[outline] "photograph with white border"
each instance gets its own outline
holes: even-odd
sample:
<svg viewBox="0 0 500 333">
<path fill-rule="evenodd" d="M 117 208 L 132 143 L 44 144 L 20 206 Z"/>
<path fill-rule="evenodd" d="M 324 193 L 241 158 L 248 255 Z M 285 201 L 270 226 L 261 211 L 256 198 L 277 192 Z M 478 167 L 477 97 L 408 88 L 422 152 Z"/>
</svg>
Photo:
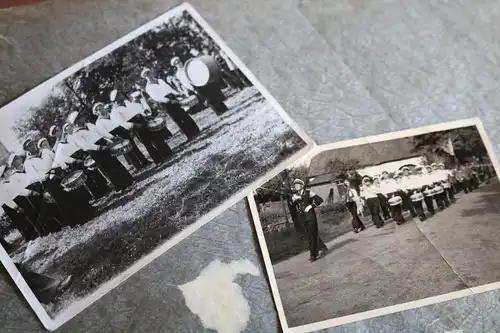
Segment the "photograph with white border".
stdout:
<svg viewBox="0 0 500 333">
<path fill-rule="evenodd" d="M 314 147 L 313 141 L 301 130 L 221 39 L 189 4 L 183 4 L 142 26 L 38 86 L 0 109 L 0 259 L 8 272 L 46 328 L 54 330 L 149 262 L 179 242 L 214 217 L 246 196 L 291 163 L 302 157 Z"/>
<path fill-rule="evenodd" d="M 281 324 L 285 332 L 310 332 L 500 288 L 500 207 L 500 183 L 498 179 L 499 163 L 481 121 L 475 118 L 330 144 L 322 144 L 248 196 L 250 213 L 253 219 Z"/>
</svg>

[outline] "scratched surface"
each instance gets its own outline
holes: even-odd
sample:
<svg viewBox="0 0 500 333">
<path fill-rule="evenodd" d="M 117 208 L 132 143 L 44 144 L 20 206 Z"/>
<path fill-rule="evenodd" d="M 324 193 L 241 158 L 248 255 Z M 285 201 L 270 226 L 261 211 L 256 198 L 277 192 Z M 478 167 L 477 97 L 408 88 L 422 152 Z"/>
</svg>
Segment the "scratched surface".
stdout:
<svg viewBox="0 0 500 333">
<path fill-rule="evenodd" d="M 329 0 L 223 0 L 193 0 L 192 4 L 212 26 L 298 123 L 320 144 L 473 116 L 481 116 L 497 152 L 499 147 L 500 97 L 498 93 L 500 9 L 497 1 L 459 0 L 449 1 Z M 200 321 L 187 307 L 178 286 L 196 278 L 204 268 L 218 258 L 225 262 L 245 258 L 258 265 L 258 256 L 244 204 L 240 203 L 202 228 L 129 279 L 61 328 L 57 332 L 206 332 Z M 0 11 L 0 105 L 5 103 L 177 4 L 170 0 L 55 0 L 36 5 Z M 450 332 L 500 332 L 500 296 L 496 291 L 338 327 L 324 332 Z M 276 316 L 264 276 L 242 275 L 237 280 L 250 304 L 251 314 L 245 332 L 277 332 Z M 45 331 L 6 277 L 0 278 L 1 332 L 35 333 Z"/>
</svg>

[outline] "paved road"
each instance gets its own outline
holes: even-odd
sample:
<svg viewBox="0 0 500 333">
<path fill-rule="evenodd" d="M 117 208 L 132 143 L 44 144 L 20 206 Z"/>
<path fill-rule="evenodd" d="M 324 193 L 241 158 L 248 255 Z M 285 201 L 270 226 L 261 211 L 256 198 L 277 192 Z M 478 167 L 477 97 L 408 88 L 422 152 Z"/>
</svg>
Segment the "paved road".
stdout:
<svg viewBox="0 0 500 333">
<path fill-rule="evenodd" d="M 488 184 L 471 193 L 459 195 L 456 203 L 442 212 L 423 222 L 412 218 L 400 227 L 391 222 L 381 229 L 371 227 L 358 234 L 350 232 L 328 243 L 330 251 L 326 257 L 313 263 L 308 262 L 308 253 L 304 253 L 277 264 L 274 268 L 289 326 L 296 326 L 447 293 L 500 280 L 500 199 L 500 183 Z"/>
</svg>

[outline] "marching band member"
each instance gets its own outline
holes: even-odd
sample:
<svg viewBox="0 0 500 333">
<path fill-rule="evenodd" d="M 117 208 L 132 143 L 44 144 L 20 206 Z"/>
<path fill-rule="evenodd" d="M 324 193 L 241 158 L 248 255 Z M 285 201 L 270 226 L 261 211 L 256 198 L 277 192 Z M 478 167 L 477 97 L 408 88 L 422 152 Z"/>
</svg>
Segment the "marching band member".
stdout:
<svg viewBox="0 0 500 333">
<path fill-rule="evenodd" d="M 413 205 L 413 203 L 410 197 L 414 188 L 415 190 L 415 186 L 413 183 L 413 178 L 410 174 L 410 171 L 408 167 L 403 167 L 401 171 L 402 173 L 399 183 L 399 191 L 398 193 L 401 197 L 403 201 L 403 206 L 405 210 L 409 210 L 412 217 L 417 217 L 417 214 Z"/>
<path fill-rule="evenodd" d="M 47 162 L 42 160 L 39 155 L 37 144 L 33 139 L 30 138 L 23 140 L 22 147 L 26 155 L 26 158 L 24 162 L 24 170 L 26 174 L 30 177 L 33 183 L 38 182 L 44 179 L 47 172 L 50 168 L 50 166 L 48 170 L 46 167 Z"/>
<path fill-rule="evenodd" d="M 43 154 L 38 147 L 43 145 L 43 139 L 40 139 L 38 143 L 30 139 L 26 139 L 23 144 L 23 148 L 26 152 L 26 159 L 24 163 L 24 169 L 30 180 L 29 186 L 41 195 L 43 195 L 43 200 L 38 209 L 37 216 L 37 220 L 42 226 L 46 233 L 56 232 L 62 229 L 65 222 L 61 212 L 59 206 L 51 194 L 46 189 L 48 174 L 53 166 L 54 155 L 50 149 Z"/>
<path fill-rule="evenodd" d="M 450 186 L 449 183 L 449 176 L 448 172 L 444 169 L 444 164 L 439 162 L 433 172 L 435 173 L 437 181 L 436 183 L 437 187 L 439 200 L 441 201 L 444 208 L 449 207 L 450 203 L 448 195 L 448 190 Z M 442 193 L 440 188 L 444 189 L 443 190 Z"/>
<path fill-rule="evenodd" d="M 376 228 L 380 228 L 385 224 L 380 216 L 380 207 L 378 198 L 377 191 L 372 185 L 373 185 L 371 178 L 365 175 L 362 180 L 361 197 L 363 197 L 370 213 L 373 222 Z"/>
<path fill-rule="evenodd" d="M 62 133 L 61 128 L 55 125 L 52 125 L 49 129 L 49 130 L 48 134 L 50 138 L 55 138 L 55 142 L 53 146 L 52 145 L 52 150 L 55 152 L 57 148 L 58 142 L 59 144 L 60 137 Z"/>
<path fill-rule="evenodd" d="M 381 176 L 382 180 L 381 181 L 381 185 L 383 190 L 386 194 L 388 204 L 390 209 L 391 215 L 395 222 L 399 225 L 405 222 L 402 213 L 402 198 L 398 195 L 398 191 L 399 185 L 396 178 L 391 177 L 387 171 L 383 171 Z M 396 173 L 393 177 L 397 177 Z"/>
<path fill-rule="evenodd" d="M 175 57 L 171 59 L 171 65 L 177 69 L 175 75 L 178 79 L 181 84 L 185 89 L 189 91 L 193 91 L 204 100 L 217 115 L 220 115 L 228 111 L 228 108 L 224 102 L 226 98 L 222 91 L 220 87 L 217 83 L 209 83 L 202 87 L 196 87 L 192 86 L 185 72 L 184 65 L 179 57 Z"/>
<path fill-rule="evenodd" d="M 181 93 L 187 97 L 188 96 L 196 93 L 196 90 L 189 80 L 187 74 L 181 61 L 179 57 L 175 57 L 170 60 L 170 65 L 175 68 L 175 72 L 174 76 L 177 81 L 177 87 Z"/>
<path fill-rule="evenodd" d="M 63 131 L 67 128 L 65 123 L 61 136 L 58 139 L 58 143 L 54 146 L 55 152 L 53 164 L 53 168 L 60 168 L 63 170 L 67 169 L 69 165 L 76 162 L 76 159 L 70 156 L 78 149 L 67 142 L 67 132 Z"/>
<path fill-rule="evenodd" d="M 67 139 L 68 143 L 73 144 L 76 148 L 89 153 L 92 158 L 102 170 L 104 174 L 109 180 L 117 192 L 121 192 L 133 184 L 133 177 L 123 165 L 116 157 L 110 155 L 105 146 L 98 145 L 94 143 L 95 135 L 85 127 L 81 126 L 76 128 L 71 124 L 67 124 L 66 128 L 68 135 Z M 77 117 L 76 120 L 82 122 L 81 117 Z"/>
<path fill-rule="evenodd" d="M 396 190 L 397 185 L 395 180 L 388 175 L 390 174 L 386 171 L 383 171 L 381 177 L 380 185 L 382 193 L 388 198 L 393 194 Z"/>
<path fill-rule="evenodd" d="M 451 170 L 446 170 L 445 167 L 444 163 L 439 163 L 438 166 L 438 172 L 442 174 L 442 178 L 443 178 L 442 182 L 445 192 L 446 203 L 450 204 L 451 203 L 455 202 L 453 187 L 454 176 Z"/>
<path fill-rule="evenodd" d="M 352 216 L 352 226 L 355 233 L 365 230 L 365 227 L 358 215 L 361 214 L 363 209 L 363 202 L 361 198 L 358 194 L 354 185 L 347 180 L 343 183 L 346 185 L 347 191 L 345 197 L 346 206 L 351 214 Z"/>
<path fill-rule="evenodd" d="M 292 202 L 297 208 L 299 218 L 307 230 L 309 241 L 310 261 L 312 262 L 318 260 L 318 255 L 321 256 L 325 254 L 327 250 L 326 246 L 319 236 L 318 229 L 317 217 L 315 212 L 315 208 L 323 203 L 323 199 L 309 189 L 305 189 L 305 183 L 300 179 L 295 179 L 293 183 L 296 192 L 292 196 Z"/>
<path fill-rule="evenodd" d="M 384 193 L 384 190 L 379 178 L 378 177 L 374 177 L 373 184 L 374 189 L 377 191 L 377 194 L 384 219 L 385 220 L 391 219 L 390 218 L 390 210 L 387 199 L 386 193 Z"/>
<path fill-rule="evenodd" d="M 23 160 L 23 156 L 18 154 L 13 153 L 9 157 L 7 166 L 8 168 L 4 175 L 9 182 L 8 184 L 7 190 L 10 194 L 19 211 L 23 213 L 29 225 L 26 226 L 25 232 L 27 241 L 32 240 L 47 234 L 45 228 L 38 219 L 38 214 L 43 200 L 38 192 L 26 188 L 30 185 L 31 179 L 25 172 Z"/>
<path fill-rule="evenodd" d="M 37 147 L 39 152 L 39 156 L 41 160 L 42 172 L 48 173 L 51 169 L 53 165 L 55 157 L 55 155 L 54 151 L 50 148 L 50 144 L 46 138 L 41 138 L 37 143 Z"/>
<path fill-rule="evenodd" d="M 23 238 L 27 241 L 32 238 L 32 232 L 36 229 L 32 224 L 27 218 L 23 211 L 13 200 L 17 195 L 17 193 L 13 193 L 12 189 L 9 188 L 10 184 L 10 180 L 9 179 L 11 172 L 4 164 L 0 168 L 0 201 L 1 207 L 6 215 L 10 220 L 14 228 L 15 228 L 19 231 Z M 2 244 L 4 247 L 6 246 Z"/>
<path fill-rule="evenodd" d="M 422 189 L 425 185 L 425 181 L 422 172 L 422 167 L 418 165 L 415 169 L 415 175 L 412 176 L 412 185 L 415 190 L 411 195 L 410 198 L 412 202 L 418 217 L 422 221 L 426 220 L 426 216 L 423 208 L 424 194 L 422 193 Z"/>
<path fill-rule="evenodd" d="M 386 194 L 388 204 L 390 208 L 392 218 L 396 221 L 397 224 L 401 224 L 405 222 L 402 213 L 402 200 L 398 193 L 399 184 L 394 177 L 392 179 L 387 171 L 382 171 L 382 178 L 381 185 L 383 190 Z M 397 177 L 397 174 L 394 176 Z"/>
<path fill-rule="evenodd" d="M 438 173 L 437 164 L 438 163 L 432 163 L 430 167 L 431 168 L 426 170 L 428 170 L 428 175 L 427 175 L 430 183 L 429 186 L 431 186 L 433 191 L 433 197 L 436 202 L 436 204 L 440 210 L 444 210 L 445 206 L 444 195 L 444 190 L 441 185 L 442 177 L 443 176 Z"/>
<path fill-rule="evenodd" d="M 188 140 L 192 140 L 201 132 L 196 122 L 191 117 L 179 104 L 176 98 L 178 94 L 173 88 L 164 81 L 155 77 L 151 70 L 146 68 L 141 72 L 141 77 L 147 80 L 145 91 L 153 100 L 161 104 L 169 116 L 186 136 Z"/>
<path fill-rule="evenodd" d="M 146 109 L 141 103 L 141 99 L 142 97 L 140 92 L 135 92 L 131 94 L 132 104 L 136 104 L 139 109 L 140 107 L 140 113 L 138 114 L 132 119 L 129 121 L 136 123 L 135 131 L 139 140 L 143 143 L 150 156 L 157 165 L 161 164 L 173 155 L 173 153 L 167 142 L 170 133 L 168 131 L 165 126 L 164 128 L 155 130 L 150 130 L 147 125 L 147 117 L 151 117 L 151 113 L 150 109 Z M 125 101 L 126 104 L 130 102 Z"/>
<path fill-rule="evenodd" d="M 427 167 L 426 165 L 426 172 L 423 176 L 424 180 L 422 190 L 423 188 L 424 199 L 428 211 L 431 215 L 435 215 L 434 196 L 433 185 L 434 181 L 433 179 L 434 177 L 432 173 L 432 167 L 428 165 Z"/>
<path fill-rule="evenodd" d="M 117 107 L 114 108 L 111 114 L 112 119 L 118 122 L 124 122 L 132 125 L 127 125 L 128 128 L 133 128 L 140 142 L 142 142 L 156 164 L 159 164 L 163 162 L 172 155 L 172 151 L 166 142 L 167 134 L 165 130 L 152 131 L 148 128 L 146 118 L 145 119 L 146 114 L 141 103 L 127 101 L 124 95 L 117 96 Z M 146 110 L 149 115 L 151 110 Z"/>
<path fill-rule="evenodd" d="M 347 178 L 349 181 L 351 185 L 352 183 L 355 187 L 358 193 L 359 196 L 361 192 L 362 180 L 362 178 L 356 170 L 352 169 L 347 171 Z"/>
<path fill-rule="evenodd" d="M 118 137 L 122 139 L 129 140 L 132 146 L 132 150 L 124 155 L 126 161 L 134 167 L 137 171 L 141 171 L 151 163 L 141 152 L 135 143 L 129 131 L 135 126 L 127 120 L 122 120 L 131 116 L 131 115 L 129 110 L 121 105 L 114 107 L 112 105 L 112 109 L 119 108 L 115 111 L 110 113 L 103 103 L 96 103 L 93 107 L 93 112 L 98 118 L 95 123 L 95 128 L 102 137 L 107 139 L 114 140 Z M 115 89 L 110 95 L 110 99 L 114 101 L 117 93 Z"/>
<path fill-rule="evenodd" d="M 68 142 L 68 138 L 71 124 L 69 123 L 62 126 L 62 134 L 60 138 L 60 142 L 57 147 L 55 167 L 55 175 L 61 177 L 69 169 L 79 169 L 84 162 L 84 160 L 79 160 L 72 157 L 74 153 L 81 149 Z M 88 202 L 93 199 L 97 200 L 100 199 L 110 192 L 110 189 L 108 185 L 108 180 L 103 176 L 103 172 L 99 170 L 100 166 L 82 169 L 86 177 L 86 182 L 87 188 L 90 192 L 79 195 L 83 201 Z"/>
<path fill-rule="evenodd" d="M 60 142 L 57 147 L 56 157 L 49 177 L 45 180 L 44 187 L 47 192 L 53 197 L 59 208 L 65 224 L 71 226 L 82 224 L 91 219 L 95 213 L 95 208 L 89 203 L 93 198 L 89 190 L 84 186 L 75 189 L 71 191 L 65 191 L 61 184 L 65 174 L 65 171 L 69 169 L 69 165 L 75 165 L 76 160 L 69 156 L 75 151 L 75 148 L 66 150 L 64 149 L 71 146 L 66 143 L 65 132 L 60 138 Z M 87 179 L 86 181 L 87 185 L 91 181 Z"/>
</svg>

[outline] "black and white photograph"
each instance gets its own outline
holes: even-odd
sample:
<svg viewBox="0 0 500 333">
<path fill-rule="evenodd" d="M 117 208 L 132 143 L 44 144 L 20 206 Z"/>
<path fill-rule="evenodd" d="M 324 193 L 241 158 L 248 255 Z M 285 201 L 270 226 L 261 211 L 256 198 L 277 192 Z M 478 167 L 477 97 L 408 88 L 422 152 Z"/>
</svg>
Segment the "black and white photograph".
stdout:
<svg viewBox="0 0 500 333">
<path fill-rule="evenodd" d="M 469 295 L 479 292 L 500 288 L 500 184 L 498 178 L 498 161 L 479 119 L 470 119 L 317 147 L 309 154 L 257 189 L 248 199 L 281 322 L 286 332 L 309 332 Z"/>
<path fill-rule="evenodd" d="M 285 112 L 190 5 L 185 4 L 175 8 L 104 48 L 18 98 L 0 110 L 0 223 L 1 259 L 8 272 L 45 326 L 52 330 L 68 320 L 146 264 L 232 205 L 312 149 L 313 143 L 291 120 Z"/>
</svg>

